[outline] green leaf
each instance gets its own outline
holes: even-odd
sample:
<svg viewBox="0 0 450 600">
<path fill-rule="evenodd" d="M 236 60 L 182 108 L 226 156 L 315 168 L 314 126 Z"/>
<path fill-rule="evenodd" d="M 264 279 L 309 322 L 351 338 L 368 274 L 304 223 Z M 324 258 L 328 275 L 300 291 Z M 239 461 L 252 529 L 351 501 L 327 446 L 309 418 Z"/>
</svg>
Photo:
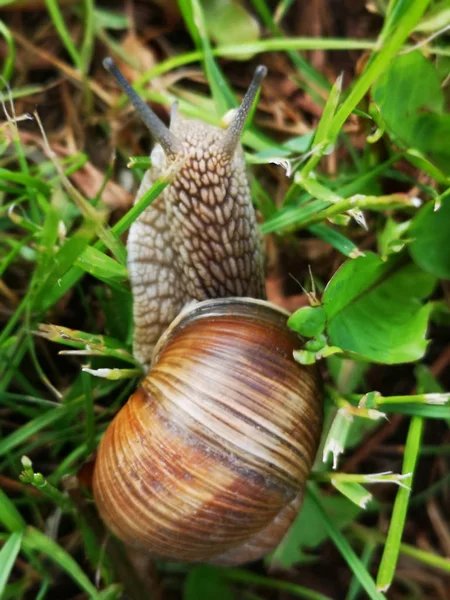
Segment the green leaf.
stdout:
<svg viewBox="0 0 450 600">
<path fill-rule="evenodd" d="M 450 279 L 450 198 L 443 201 L 439 209 L 435 211 L 432 203 L 426 204 L 415 217 L 409 230 L 408 234 L 413 240 L 409 247 L 410 254 L 417 265 L 427 272 L 444 279 Z"/>
<path fill-rule="evenodd" d="M 318 335 L 324 330 L 326 321 L 326 315 L 325 310 L 321 307 L 303 307 L 296 311 L 288 320 L 288 326 L 295 331 L 304 336 L 311 337 Z"/>
<path fill-rule="evenodd" d="M 392 135 L 408 147 L 414 148 L 428 155 L 436 165 L 446 173 L 450 173 L 449 163 L 450 153 L 447 142 L 450 135 L 450 115 L 443 113 L 444 107 L 444 96 L 438 74 L 433 64 L 424 57 L 420 51 L 399 56 L 394 59 L 389 69 L 385 71 L 373 87 L 373 97 L 379 108 L 388 130 Z"/>
<path fill-rule="evenodd" d="M 326 287 L 323 297 L 323 305 L 327 314 L 328 323 L 327 327 L 330 343 L 366 359 L 376 362 L 391 364 L 414 361 L 422 357 L 426 349 L 427 343 L 425 337 L 431 305 L 422 305 L 420 301 L 431 293 L 435 284 L 435 278 L 421 270 L 413 264 L 404 262 L 403 257 L 394 257 L 384 264 L 376 254 L 368 253 L 367 255 L 347 262 L 338 270 Z"/>
<path fill-rule="evenodd" d="M 2 596 L 11 571 L 13 567 L 21 546 L 22 536 L 22 532 L 14 532 L 9 537 L 0 552 L 0 599 Z"/>
</svg>

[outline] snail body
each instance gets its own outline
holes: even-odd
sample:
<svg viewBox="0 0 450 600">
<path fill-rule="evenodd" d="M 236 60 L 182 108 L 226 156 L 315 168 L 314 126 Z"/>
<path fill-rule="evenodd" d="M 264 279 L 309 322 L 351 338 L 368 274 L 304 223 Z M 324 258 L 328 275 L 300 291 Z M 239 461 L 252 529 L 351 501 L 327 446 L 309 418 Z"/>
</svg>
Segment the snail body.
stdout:
<svg viewBox="0 0 450 600">
<path fill-rule="evenodd" d="M 174 105 L 169 130 L 150 110 L 135 93 L 110 60 L 106 65 L 129 95 L 157 142 L 151 154 L 152 166 L 146 174 L 137 195 L 137 201 L 161 175 L 166 177 L 171 167 L 175 167 L 176 173 L 170 184 L 131 226 L 128 241 L 128 266 L 134 301 L 134 331 L 133 354 L 143 364 L 149 366 L 155 344 L 163 332 L 187 302 L 217 297 L 236 296 L 265 297 L 262 257 L 255 213 L 251 200 L 240 137 L 260 83 L 266 72 L 265 67 L 259 67 L 243 101 L 226 130 L 195 120 L 182 119 Z"/>
<path fill-rule="evenodd" d="M 134 355 L 149 369 L 145 378 L 109 426 L 99 446 L 94 470 L 93 491 L 98 510 L 105 523 L 119 538 L 158 557 L 174 560 L 236 565 L 262 557 L 279 543 L 301 507 L 306 480 L 317 451 L 322 425 L 321 383 L 315 366 L 301 366 L 292 358 L 300 338 L 286 327 L 287 313 L 265 301 L 263 261 L 239 138 L 265 70 L 259 67 L 242 103 L 226 131 L 194 121 L 184 121 L 173 112 L 169 131 L 136 95 L 109 59 L 104 65 L 115 75 L 159 143 L 152 152 L 152 167 L 146 175 L 138 193 L 138 199 L 158 176 L 175 164 L 178 170 L 167 189 L 131 227 L 128 243 L 128 262 L 134 302 Z"/>
</svg>

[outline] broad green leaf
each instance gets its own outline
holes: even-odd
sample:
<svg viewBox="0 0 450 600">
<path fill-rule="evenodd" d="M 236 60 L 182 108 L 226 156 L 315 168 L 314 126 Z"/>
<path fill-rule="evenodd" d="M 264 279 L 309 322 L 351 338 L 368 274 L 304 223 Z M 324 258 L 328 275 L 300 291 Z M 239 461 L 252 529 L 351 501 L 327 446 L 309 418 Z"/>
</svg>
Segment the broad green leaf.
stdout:
<svg viewBox="0 0 450 600">
<path fill-rule="evenodd" d="M 409 247 L 410 254 L 417 265 L 427 272 L 444 279 L 450 279 L 450 197 L 442 202 L 442 204 L 439 209 L 435 211 L 432 203 L 426 204 L 420 211 L 414 219 L 408 232 L 408 236 L 413 239 Z"/>
<path fill-rule="evenodd" d="M 431 294 L 435 284 L 435 278 L 424 272 L 412 263 L 405 263 L 403 256 L 392 258 L 384 264 L 378 256 L 368 252 L 367 255 L 345 263 L 336 273 L 326 287 L 323 297 L 323 304 L 328 318 L 327 331 L 331 344 L 371 361 L 392 364 L 414 361 L 422 357 L 428 344 L 425 337 L 431 305 L 423 305 L 419 302 Z"/>
<path fill-rule="evenodd" d="M 373 87 L 373 97 L 379 108 L 384 121 L 390 134 L 407 146 L 418 150 L 424 153 L 441 169 L 446 173 L 450 173 L 449 161 L 450 153 L 447 142 L 450 135 L 450 115 L 443 113 L 444 107 L 444 96 L 438 74 L 433 64 L 418 51 L 399 56 L 393 60 L 390 68 L 386 70 Z"/>
</svg>

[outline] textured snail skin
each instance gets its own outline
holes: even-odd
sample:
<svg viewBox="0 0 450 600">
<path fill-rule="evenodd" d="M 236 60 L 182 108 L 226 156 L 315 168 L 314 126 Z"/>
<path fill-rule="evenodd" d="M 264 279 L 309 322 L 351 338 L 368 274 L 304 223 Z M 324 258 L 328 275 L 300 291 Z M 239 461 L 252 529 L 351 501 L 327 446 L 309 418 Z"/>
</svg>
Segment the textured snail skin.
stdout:
<svg viewBox="0 0 450 600">
<path fill-rule="evenodd" d="M 155 343 L 187 301 L 230 296 L 265 297 L 262 256 L 255 214 L 251 200 L 242 148 L 239 143 L 230 157 L 222 149 L 225 131 L 198 121 L 186 120 L 173 116 L 170 129 L 184 148 L 185 155 L 167 157 L 159 144 L 152 151 L 152 168 L 148 171 L 137 195 L 138 200 L 159 176 L 165 175 L 177 159 L 181 165 L 173 181 L 131 227 L 128 240 L 128 264 L 134 300 L 134 316 L 135 330 L 133 354 L 142 364 L 149 365 Z"/>
<path fill-rule="evenodd" d="M 286 315 L 268 303 L 247 298 L 203 301 L 175 321 L 159 344 L 151 371 L 106 431 L 99 448 L 94 475 L 94 497 L 103 520 L 118 537 L 157 556 L 180 561 L 207 561 L 219 564 L 238 564 L 261 557 L 277 545 L 294 518 L 301 504 L 305 483 L 317 450 L 322 424 L 322 407 L 320 385 L 315 368 L 302 366 L 293 361 L 292 352 L 298 345 L 298 338 L 285 327 Z"/>
</svg>

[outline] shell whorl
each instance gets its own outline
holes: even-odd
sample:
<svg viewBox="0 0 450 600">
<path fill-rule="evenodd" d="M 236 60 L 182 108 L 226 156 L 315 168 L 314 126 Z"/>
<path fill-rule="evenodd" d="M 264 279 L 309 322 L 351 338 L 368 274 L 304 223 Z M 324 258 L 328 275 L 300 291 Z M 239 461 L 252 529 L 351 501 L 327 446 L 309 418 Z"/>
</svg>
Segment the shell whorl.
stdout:
<svg viewBox="0 0 450 600">
<path fill-rule="evenodd" d="M 155 555 L 182 561 L 212 561 L 223 564 L 235 564 L 260 557 L 276 544 L 291 522 L 301 501 L 305 479 L 312 465 L 320 435 L 322 411 L 318 378 L 314 368 L 300 366 L 293 360 L 292 351 L 298 344 L 297 336 L 286 332 L 285 315 L 267 303 L 246 299 L 226 299 L 199 303 L 182 316 L 162 340 L 152 369 L 143 384 L 114 419 L 101 442 L 94 477 L 94 495 L 102 517 L 114 532 L 126 542 L 146 549 Z"/>
</svg>

